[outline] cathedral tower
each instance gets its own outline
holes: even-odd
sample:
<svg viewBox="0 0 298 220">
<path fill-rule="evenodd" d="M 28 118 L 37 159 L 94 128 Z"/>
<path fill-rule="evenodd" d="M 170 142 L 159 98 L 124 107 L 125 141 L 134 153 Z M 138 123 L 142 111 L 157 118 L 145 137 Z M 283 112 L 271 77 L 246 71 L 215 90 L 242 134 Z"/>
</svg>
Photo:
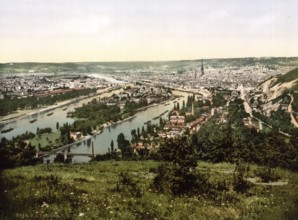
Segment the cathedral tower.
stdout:
<svg viewBox="0 0 298 220">
<path fill-rule="evenodd" d="M 204 74 L 204 69 L 203 62 L 203 58 L 201 61 L 201 76 L 205 75 Z"/>
</svg>

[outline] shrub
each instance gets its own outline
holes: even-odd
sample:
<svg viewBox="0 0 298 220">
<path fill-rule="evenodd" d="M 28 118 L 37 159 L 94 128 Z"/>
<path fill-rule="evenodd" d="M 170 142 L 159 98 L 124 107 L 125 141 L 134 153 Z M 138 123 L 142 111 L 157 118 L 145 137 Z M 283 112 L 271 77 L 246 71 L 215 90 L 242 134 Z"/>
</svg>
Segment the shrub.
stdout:
<svg viewBox="0 0 298 220">
<path fill-rule="evenodd" d="M 248 190 L 250 186 L 248 182 L 246 181 L 244 177 L 245 167 L 243 164 L 237 164 L 236 168 L 233 174 L 233 189 L 238 192 L 242 193 Z"/>
<path fill-rule="evenodd" d="M 137 181 L 133 179 L 133 177 L 126 172 L 121 172 L 119 176 L 119 179 L 116 185 L 115 191 L 125 194 L 129 194 L 136 197 L 141 197 L 142 195 L 142 191 Z"/>
<path fill-rule="evenodd" d="M 270 167 L 261 167 L 257 169 L 254 172 L 255 175 L 259 177 L 260 177 L 263 182 L 273 182 L 278 180 L 282 178 Z"/>
<path fill-rule="evenodd" d="M 55 163 L 64 163 L 64 155 L 62 153 L 58 153 L 54 160 Z"/>
<path fill-rule="evenodd" d="M 154 179 L 152 186 L 157 191 L 164 193 L 169 193 L 174 195 L 187 194 L 206 193 L 210 191 L 211 187 L 208 181 L 209 177 L 208 175 L 197 172 L 192 172 L 191 170 L 187 169 L 167 163 L 164 163 L 159 166 L 157 170 L 157 175 Z"/>
</svg>

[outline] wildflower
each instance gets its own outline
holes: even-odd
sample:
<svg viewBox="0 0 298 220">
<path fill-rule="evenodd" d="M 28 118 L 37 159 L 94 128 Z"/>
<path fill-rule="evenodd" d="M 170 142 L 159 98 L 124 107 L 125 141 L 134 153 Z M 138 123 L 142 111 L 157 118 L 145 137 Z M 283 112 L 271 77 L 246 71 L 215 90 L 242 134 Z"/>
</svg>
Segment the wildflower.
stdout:
<svg viewBox="0 0 298 220">
<path fill-rule="evenodd" d="M 46 202 L 42 202 L 44 203 L 40 206 L 43 208 L 48 208 L 49 206 Z"/>
<path fill-rule="evenodd" d="M 85 214 L 83 213 L 79 213 L 79 217 L 83 217 Z"/>
</svg>

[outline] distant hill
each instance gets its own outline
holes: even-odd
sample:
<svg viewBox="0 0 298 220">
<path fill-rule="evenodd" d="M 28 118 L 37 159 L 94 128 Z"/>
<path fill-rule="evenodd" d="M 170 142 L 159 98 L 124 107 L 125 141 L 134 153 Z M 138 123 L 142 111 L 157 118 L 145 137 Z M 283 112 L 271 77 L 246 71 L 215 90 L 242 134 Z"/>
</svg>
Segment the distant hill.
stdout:
<svg viewBox="0 0 298 220">
<path fill-rule="evenodd" d="M 167 61 L 138 62 L 79 62 L 57 63 L 37 63 L 33 62 L 21 63 L 0 63 L 0 73 L 49 73 L 53 74 L 66 73 L 102 73 L 125 72 L 133 70 L 144 70 L 145 73 L 149 71 L 159 70 L 160 71 L 183 71 L 192 70 L 201 66 L 201 59 L 196 60 L 189 60 Z M 298 66 L 298 57 L 293 57 L 289 58 L 285 57 L 274 57 L 272 58 L 237 58 L 215 59 L 204 59 L 204 65 L 214 67 L 212 68 L 225 67 L 235 67 L 235 68 L 243 66 L 262 65 L 275 70 L 276 65 L 287 66 Z"/>
</svg>

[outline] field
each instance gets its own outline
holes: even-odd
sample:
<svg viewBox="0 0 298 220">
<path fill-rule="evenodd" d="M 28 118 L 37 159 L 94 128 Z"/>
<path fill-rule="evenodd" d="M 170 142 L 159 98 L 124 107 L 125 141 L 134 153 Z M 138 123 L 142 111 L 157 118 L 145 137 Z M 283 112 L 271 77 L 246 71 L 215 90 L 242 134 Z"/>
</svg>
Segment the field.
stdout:
<svg viewBox="0 0 298 220">
<path fill-rule="evenodd" d="M 294 219 L 298 214 L 298 174 L 284 170 L 276 169 L 277 174 L 281 176 L 280 184 L 272 185 L 252 185 L 249 190 L 244 193 L 236 193 L 230 186 L 226 191 L 220 188 L 221 182 L 229 186 L 233 178 L 234 165 L 226 163 L 214 164 L 199 161 L 198 170 L 210 175 L 209 181 L 213 184 L 217 184 L 219 188 L 210 195 L 197 195 L 173 196 L 156 192 L 151 186 L 155 175 L 154 171 L 160 163 L 152 161 L 107 161 L 105 162 L 93 162 L 86 164 L 80 164 L 64 165 L 60 164 L 31 166 L 5 170 L 1 173 L 0 188 L 0 219 L 122 219 Z M 251 165 L 246 177 L 253 177 L 256 166 Z"/>
</svg>

